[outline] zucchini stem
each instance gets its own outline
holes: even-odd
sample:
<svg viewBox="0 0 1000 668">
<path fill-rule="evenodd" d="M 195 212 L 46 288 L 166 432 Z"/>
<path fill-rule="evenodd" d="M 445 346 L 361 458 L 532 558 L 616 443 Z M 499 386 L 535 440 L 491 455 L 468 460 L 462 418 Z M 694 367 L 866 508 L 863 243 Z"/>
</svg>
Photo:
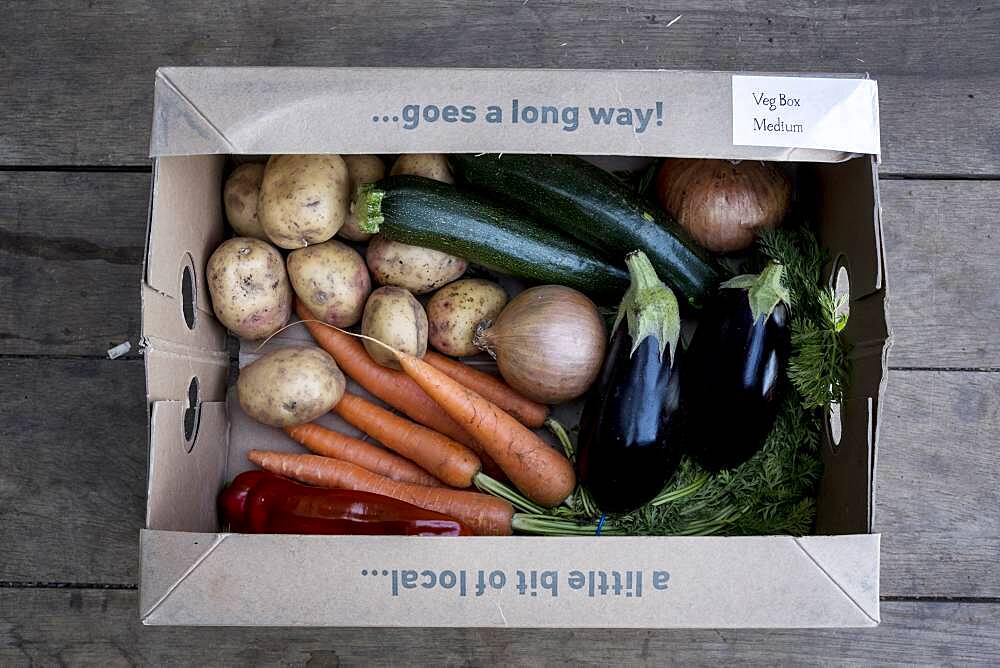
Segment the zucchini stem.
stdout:
<svg viewBox="0 0 1000 668">
<path fill-rule="evenodd" d="M 381 209 L 385 191 L 377 188 L 373 183 L 359 185 L 351 205 L 351 212 L 356 214 L 359 221 L 359 226 L 362 231 L 373 234 L 378 233 L 380 226 L 385 222 Z"/>
</svg>

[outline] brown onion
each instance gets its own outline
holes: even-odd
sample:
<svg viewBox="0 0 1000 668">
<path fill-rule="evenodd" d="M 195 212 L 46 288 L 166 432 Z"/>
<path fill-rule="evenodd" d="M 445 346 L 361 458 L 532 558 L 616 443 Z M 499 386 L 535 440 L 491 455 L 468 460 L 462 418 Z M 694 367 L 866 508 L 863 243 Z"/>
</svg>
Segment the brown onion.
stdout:
<svg viewBox="0 0 1000 668">
<path fill-rule="evenodd" d="M 791 199 L 791 185 L 783 172 L 772 164 L 759 161 L 739 161 L 700 159 L 675 159 L 664 160 L 657 177 L 657 194 L 661 204 L 692 236 L 702 246 L 715 252 L 729 252 L 745 249 L 753 243 L 756 230 L 777 227 L 786 215 Z"/>
<path fill-rule="evenodd" d="M 564 286 L 547 285 L 528 289 L 510 301 L 493 323 L 484 323 L 477 334 L 475 344 L 495 357 L 501 375 L 510 386 L 529 398 L 542 403 L 555 404 L 574 399 L 586 392 L 598 375 L 605 353 L 607 338 L 605 326 L 594 304 L 580 292 Z"/>
</svg>

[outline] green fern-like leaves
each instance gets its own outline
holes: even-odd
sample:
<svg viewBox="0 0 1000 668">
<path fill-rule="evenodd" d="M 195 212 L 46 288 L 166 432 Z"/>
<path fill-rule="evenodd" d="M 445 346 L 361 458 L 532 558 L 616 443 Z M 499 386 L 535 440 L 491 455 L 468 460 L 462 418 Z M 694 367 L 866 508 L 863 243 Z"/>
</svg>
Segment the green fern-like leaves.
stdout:
<svg viewBox="0 0 1000 668">
<path fill-rule="evenodd" d="M 842 313 L 843 303 L 839 303 L 831 289 L 820 285 L 820 278 L 825 256 L 814 235 L 803 226 L 765 232 L 760 241 L 760 248 L 764 254 L 784 265 L 786 286 L 791 294 L 793 317 L 791 327 L 792 352 L 788 367 L 788 377 L 802 398 L 803 406 L 807 408 L 827 408 L 833 403 L 842 401 L 850 378 L 849 347 L 841 332 L 846 325 L 847 316 Z"/>
</svg>

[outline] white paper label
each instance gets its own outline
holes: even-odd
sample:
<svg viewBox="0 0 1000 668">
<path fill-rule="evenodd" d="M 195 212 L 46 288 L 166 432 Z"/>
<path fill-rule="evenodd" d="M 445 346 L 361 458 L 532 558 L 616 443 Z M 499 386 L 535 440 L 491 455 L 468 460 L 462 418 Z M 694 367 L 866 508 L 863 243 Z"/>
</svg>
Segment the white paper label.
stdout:
<svg viewBox="0 0 1000 668">
<path fill-rule="evenodd" d="M 853 153 L 879 154 L 880 147 L 877 83 L 872 80 L 801 77 L 758 76 L 732 76 L 733 144 L 740 146 L 761 146 L 836 150 Z"/>
</svg>

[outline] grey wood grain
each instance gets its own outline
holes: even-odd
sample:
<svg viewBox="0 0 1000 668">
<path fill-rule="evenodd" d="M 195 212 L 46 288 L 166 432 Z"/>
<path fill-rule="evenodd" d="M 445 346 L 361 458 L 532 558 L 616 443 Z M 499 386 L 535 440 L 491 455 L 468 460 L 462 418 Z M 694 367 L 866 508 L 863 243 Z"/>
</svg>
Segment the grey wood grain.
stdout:
<svg viewBox="0 0 1000 668">
<path fill-rule="evenodd" d="M 1000 453 L 995 445 L 1000 439 L 1000 373 L 925 371 L 890 371 L 882 421 L 875 498 L 875 530 L 883 533 L 882 574 L 883 594 L 894 596 L 1000 596 L 1000 510 L 997 503 L 996 476 L 1000 466 Z"/>
<path fill-rule="evenodd" d="M 131 584 L 138 582 L 138 533 L 143 523 L 147 457 L 142 361 L 18 359 L 0 361 L 0 374 L 15 390 L 0 406 L 0 443 L 13 445 L 0 449 L 0 544 L 5 548 L 0 564 L 0 582 L 69 582 Z M 893 371 L 882 430 L 876 509 L 877 530 L 884 533 L 882 593 L 888 596 L 1000 596 L 1000 575 L 994 567 L 1000 554 L 1000 509 L 995 502 L 995 472 L 1000 461 L 995 445 L 1000 438 L 997 396 L 1000 392 L 1000 373 Z"/>
<path fill-rule="evenodd" d="M 139 328 L 139 282 L 144 243 L 149 174 L 112 173 L 0 172 L 0 299 L 0 353 L 103 355 L 108 348 L 130 338 L 136 345 Z"/>
<path fill-rule="evenodd" d="M 1000 661 L 1000 605 L 993 603 L 891 602 L 882 603 L 883 625 L 873 629 L 773 631 L 745 630 L 619 630 L 333 629 L 270 629 L 141 627 L 137 620 L 137 594 L 133 591 L 74 591 L 37 589 L 0 592 L 0 663 L 11 666 L 26 663 L 73 665 L 301 665 L 316 666 L 357 665 L 529 665 L 614 665 L 713 664 L 736 661 L 743 665 L 824 664 L 828 663 L 938 665 L 995 664 Z"/>
<path fill-rule="evenodd" d="M 147 468 L 147 432 L 142 361 L 9 359 L 0 361 L 0 376 L 5 384 L 0 409 L 0 563 L 0 581 L 34 582 L 135 583 L 137 578 L 138 532 L 144 521 Z"/>
<path fill-rule="evenodd" d="M 885 245 L 888 258 L 889 314 L 895 340 L 890 359 L 892 365 L 904 367 L 1000 367 L 1000 289 L 1000 232 L 997 228 L 997 212 L 1000 208 L 1000 189 L 996 182 L 883 180 L 881 184 Z"/>
<path fill-rule="evenodd" d="M 5 82 L 4 104 L 0 108 L 0 165 L 91 165 L 146 164 L 153 72 L 160 65 L 270 65 L 603 68 L 678 68 L 777 71 L 871 72 L 880 82 L 884 172 L 914 174 L 1000 175 L 1000 152 L 995 111 L 1000 105 L 1000 70 L 995 28 L 1000 19 L 996 4 L 967 1 L 930 5 L 899 0 L 876 3 L 801 3 L 788 0 L 758 5 L 709 0 L 672 9 L 655 2 L 560 2 L 548 1 L 372 3 L 362 1 L 288 4 L 259 1 L 205 5 L 199 2 L 63 3 L 50 1 L 9 4 L 0 27 L 0 80 Z"/>
</svg>

